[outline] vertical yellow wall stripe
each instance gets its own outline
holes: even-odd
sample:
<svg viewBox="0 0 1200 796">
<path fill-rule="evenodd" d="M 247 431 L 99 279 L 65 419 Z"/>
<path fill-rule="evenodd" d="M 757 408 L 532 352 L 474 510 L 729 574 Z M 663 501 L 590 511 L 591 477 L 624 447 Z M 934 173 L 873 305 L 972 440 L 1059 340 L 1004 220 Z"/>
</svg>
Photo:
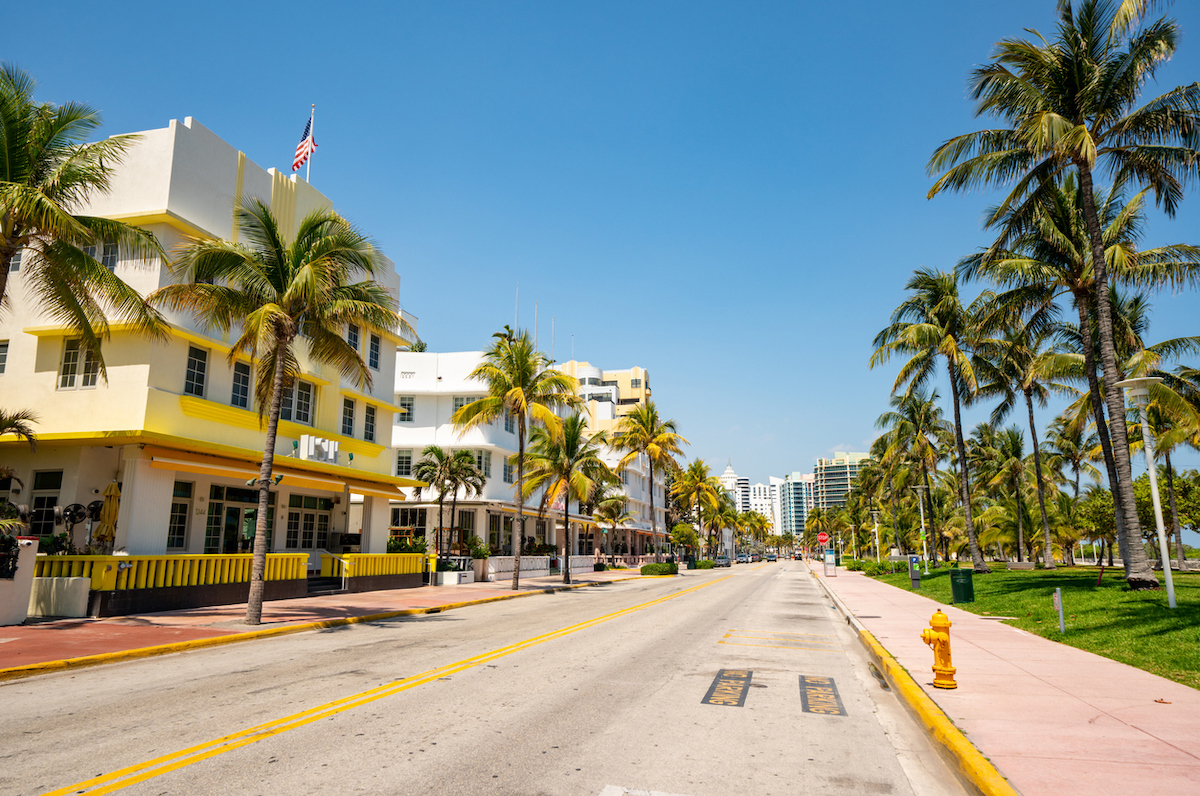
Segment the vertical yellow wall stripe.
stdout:
<svg viewBox="0 0 1200 796">
<path fill-rule="evenodd" d="M 296 186 L 288 176 L 275 171 L 272 185 L 271 208 L 279 225 L 280 233 L 285 240 L 289 241 L 295 236 L 297 223 L 295 216 L 296 208 Z"/>
<path fill-rule="evenodd" d="M 244 152 L 239 151 L 237 158 L 237 166 L 235 187 L 233 209 L 232 231 L 230 240 L 234 243 L 238 242 L 238 232 L 237 213 L 241 206 L 241 201 L 243 190 L 246 157 Z"/>
</svg>

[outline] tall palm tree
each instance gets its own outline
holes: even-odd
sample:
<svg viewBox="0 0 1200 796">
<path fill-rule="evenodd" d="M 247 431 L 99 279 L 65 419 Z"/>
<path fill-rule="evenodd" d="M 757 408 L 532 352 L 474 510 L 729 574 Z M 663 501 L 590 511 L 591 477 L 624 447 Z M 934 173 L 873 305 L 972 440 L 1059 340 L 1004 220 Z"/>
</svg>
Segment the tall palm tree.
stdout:
<svg viewBox="0 0 1200 796">
<path fill-rule="evenodd" d="M 136 136 L 122 135 L 89 144 L 84 141 L 101 126 L 99 112 L 83 103 L 69 102 L 58 106 L 34 101 L 35 79 L 11 63 L 0 64 L 0 308 L 8 303 L 7 285 L 13 258 L 21 252 L 20 271 L 27 301 L 34 302 L 44 313 L 66 325 L 81 338 L 81 345 L 97 362 L 101 376 L 107 377 L 100 342 L 109 336 L 109 318 L 131 323 L 137 331 L 161 338 L 165 328 L 161 315 L 144 301 L 143 297 L 84 249 L 113 243 L 135 260 L 166 259 L 153 234 L 119 221 L 79 214 L 78 209 L 91 195 L 109 193 L 114 167 L 120 164 Z"/>
<path fill-rule="evenodd" d="M 545 503 L 552 505 L 560 499 L 564 502 L 563 517 L 563 583 L 571 583 L 570 558 L 572 547 L 570 533 L 569 507 L 572 499 L 583 501 L 592 496 L 598 481 L 590 476 L 609 470 L 600 457 L 607 439 L 603 431 L 591 436 L 587 433 L 588 421 L 586 416 L 576 413 L 563 420 L 560 433 L 556 436 L 542 426 L 532 430 L 528 457 L 529 471 L 524 486 L 526 497 L 540 489 L 545 489 Z"/>
<path fill-rule="evenodd" d="M 507 413 L 515 417 L 517 428 L 516 480 L 514 487 L 518 518 L 513 536 L 514 563 L 512 589 L 517 590 L 519 585 L 520 560 L 525 528 L 524 506 L 525 450 L 531 426 L 541 425 L 555 436 L 561 433 L 561 422 L 554 409 L 578 405 L 579 399 L 575 394 L 578 384 L 575 378 L 550 368 L 548 358 L 536 349 L 528 332 L 523 330 L 514 331 L 506 325 L 503 332 L 493 333 L 494 343 L 484 355 L 483 361 L 468 375 L 485 383 L 487 393 L 484 397 L 465 405 L 452 415 L 451 420 L 460 431 L 487 423 Z"/>
<path fill-rule="evenodd" d="M 1200 83 L 1181 87 L 1144 102 L 1140 91 L 1177 49 L 1178 25 L 1165 18 L 1141 25 L 1150 0 L 1082 0 L 1078 5 L 1060 1 L 1057 38 L 1034 41 L 1011 39 L 1000 43 L 991 63 L 975 70 L 971 81 L 978 114 L 996 117 L 1010 126 L 958 136 L 941 145 L 930 160 L 929 171 L 940 176 L 928 194 L 1017 181 L 991 221 L 1012 209 L 1005 232 L 1016 235 L 1031 224 L 1046 188 L 1062 173 L 1073 170 L 1078 176 L 1094 281 L 1100 357 L 1117 475 L 1115 487 L 1130 543 L 1126 544 L 1126 580 L 1134 588 L 1157 588 L 1158 582 L 1141 545 L 1134 543 L 1141 535 L 1133 495 L 1129 449 L 1123 419 L 1124 409 L 1108 299 L 1109 276 L 1100 217 L 1094 199 L 1094 170 L 1099 167 L 1113 174 L 1116 186 L 1130 182 L 1151 188 L 1159 205 L 1172 217 L 1183 196 L 1183 183 L 1196 177 L 1197 137 L 1200 132 Z"/>
<path fill-rule="evenodd" d="M 695 459 L 679 472 L 672 481 L 672 494 L 679 499 L 693 511 L 697 527 L 697 536 L 704 539 L 703 509 L 711 510 L 717 505 L 718 497 L 722 490 L 719 480 L 711 474 L 711 470 L 703 459 Z"/>
<path fill-rule="evenodd" d="M 463 530 L 458 520 L 457 507 L 460 491 L 466 499 L 481 495 L 487 479 L 483 474 L 475 457 L 468 451 L 458 451 L 467 455 L 462 457 L 456 453 L 453 459 L 453 466 L 448 474 L 451 487 L 451 502 L 450 525 L 453 533 L 456 529 L 460 533 L 459 544 L 465 546 L 468 540 L 461 536 Z"/>
<path fill-rule="evenodd" d="M 1075 499 L 1080 498 L 1080 483 L 1082 474 L 1086 474 L 1093 478 L 1099 478 L 1099 471 L 1090 464 L 1093 450 L 1099 446 L 1098 437 L 1093 433 L 1088 432 L 1082 424 L 1073 423 L 1063 417 L 1058 417 L 1052 422 L 1047 440 L 1044 444 L 1048 454 L 1048 466 L 1061 472 L 1063 468 L 1069 468 L 1073 476 L 1073 494 Z"/>
<path fill-rule="evenodd" d="M 1027 548 L 1024 528 L 1025 506 L 1023 492 L 1028 473 L 1023 434 L 1018 427 L 1014 426 L 998 432 L 996 439 L 996 447 L 992 450 L 994 474 L 988 483 L 992 486 L 1004 486 L 1014 500 L 1016 506 L 1018 561 L 1023 561 L 1022 552 Z M 1049 533 L 1045 537 L 1046 550 L 1045 567 L 1053 568 L 1053 557 L 1051 551 Z"/>
<path fill-rule="evenodd" d="M 623 494 L 613 491 L 597 498 L 595 507 L 592 515 L 598 524 L 603 524 L 607 523 L 610 527 L 610 531 L 606 536 L 605 544 L 606 554 L 611 565 L 613 559 L 612 546 L 614 537 L 619 527 L 633 520 L 634 516 L 628 507 L 628 500 Z"/>
<path fill-rule="evenodd" d="M 454 513 L 458 490 L 469 481 L 473 490 L 478 471 L 472 451 L 461 449 L 453 452 L 437 445 L 428 445 L 422 451 L 421 457 L 412 467 L 412 476 L 428 485 L 415 490 L 419 494 L 427 489 L 436 494 L 438 506 L 438 521 L 435 533 L 435 551 L 440 560 L 442 551 L 442 533 L 446 526 L 444 518 L 444 505 L 447 495 L 453 495 L 450 525 L 454 527 Z"/>
<path fill-rule="evenodd" d="M 675 471 L 678 467 L 676 456 L 682 455 L 680 444 L 687 444 L 687 440 L 678 434 L 675 420 L 662 420 L 653 401 L 647 400 L 644 404 L 639 404 L 628 414 L 621 417 L 617 424 L 611 445 L 614 450 L 626 452 L 617 465 L 618 470 L 624 469 L 643 456 L 648 465 L 650 518 L 652 529 L 652 542 L 655 547 L 656 562 L 662 561 L 658 545 L 658 528 L 654 509 L 655 469 Z"/>
<path fill-rule="evenodd" d="M 20 439 L 24 439 L 29 445 L 31 450 L 36 450 L 37 444 L 37 437 L 33 425 L 38 422 L 38 416 L 31 410 L 0 410 L 0 436 L 11 434 Z"/>
<path fill-rule="evenodd" d="M 978 544 L 972 517 L 969 477 L 965 469 L 966 451 L 962 430 L 961 409 L 964 396 L 975 393 L 978 385 L 969 353 L 979 340 L 979 331 L 975 323 L 981 309 L 991 297 L 983 294 L 967 308 L 960 301 L 957 280 L 954 275 L 930 269 L 919 269 L 905 286 L 911 294 L 893 313 L 890 325 L 878 333 L 874 341 L 876 348 L 870 359 L 871 369 L 887 361 L 895 354 L 911 355 L 900 370 L 893 388 L 894 393 L 907 383 L 909 394 L 921 388 L 934 374 L 939 357 L 945 361 L 952 395 L 956 445 L 959 455 L 961 500 L 964 510 L 964 523 L 975 572 L 990 572 Z"/>
<path fill-rule="evenodd" d="M 362 390 L 372 384 L 371 370 L 340 332 L 350 323 L 392 331 L 407 326 L 396 311 L 396 300 L 373 277 L 377 267 L 377 252 L 371 241 L 340 215 L 328 209 L 315 210 L 302 220 L 292 241 L 286 239 L 268 205 L 251 198 L 234 212 L 242 243 L 192 237 L 179 254 L 173 269 L 184 281 L 155 290 L 147 299 L 174 310 L 190 312 L 204 325 L 226 333 L 236 327 L 240 333 L 227 355 L 230 366 L 240 357 L 250 356 L 256 364 L 255 399 L 261 420 L 266 414 L 266 439 L 258 483 L 259 495 L 251 581 L 245 622 L 260 624 L 267 545 L 268 504 L 279 417 L 286 388 L 293 383 L 300 369 L 296 351 L 301 339 L 312 362 L 331 365 Z"/>
</svg>

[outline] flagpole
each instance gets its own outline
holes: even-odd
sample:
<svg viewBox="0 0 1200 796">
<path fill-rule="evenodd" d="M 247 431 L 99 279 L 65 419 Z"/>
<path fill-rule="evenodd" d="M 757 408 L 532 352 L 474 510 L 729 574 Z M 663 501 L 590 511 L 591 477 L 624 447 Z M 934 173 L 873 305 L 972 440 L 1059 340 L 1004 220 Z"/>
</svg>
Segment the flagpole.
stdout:
<svg viewBox="0 0 1200 796">
<path fill-rule="evenodd" d="M 313 127 L 315 118 L 315 104 L 312 104 L 310 115 L 309 135 L 311 140 L 315 141 L 315 132 Z M 306 163 L 306 182 L 311 185 L 310 174 L 312 153 L 310 153 Z"/>
</svg>

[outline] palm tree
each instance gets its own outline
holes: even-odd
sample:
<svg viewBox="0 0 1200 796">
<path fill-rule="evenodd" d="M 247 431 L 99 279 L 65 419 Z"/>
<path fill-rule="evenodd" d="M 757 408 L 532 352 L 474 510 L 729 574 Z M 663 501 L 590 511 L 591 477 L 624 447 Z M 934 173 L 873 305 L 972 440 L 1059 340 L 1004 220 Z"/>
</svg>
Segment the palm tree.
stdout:
<svg viewBox="0 0 1200 796">
<path fill-rule="evenodd" d="M 454 513 L 458 489 L 470 482 L 470 489 L 474 489 L 477 480 L 481 489 L 482 481 L 473 454 L 468 450 L 451 451 L 436 445 L 430 445 L 422 450 L 421 458 L 412 466 L 413 478 L 425 482 L 428 486 L 416 488 L 418 496 L 425 489 L 431 490 L 437 495 L 438 509 L 438 522 L 435 534 L 435 551 L 440 560 L 442 551 L 442 532 L 445 527 L 444 514 L 444 503 L 447 495 L 453 495 L 450 527 L 454 527 Z"/>
<path fill-rule="evenodd" d="M 627 498 L 621 494 L 613 492 L 598 498 L 592 515 L 598 524 L 608 523 L 611 530 L 606 536 L 606 552 L 610 565 L 613 561 L 612 546 L 614 536 L 620 526 L 631 521 L 634 517 L 633 513 L 629 511 Z"/>
<path fill-rule="evenodd" d="M 717 506 L 718 496 L 722 490 L 719 480 L 712 473 L 705 460 L 697 459 L 691 462 L 676 475 L 672 484 L 672 494 L 689 507 L 689 511 L 694 510 L 698 537 L 704 539 L 703 508 L 713 509 Z"/>
<path fill-rule="evenodd" d="M 617 424 L 611 445 L 614 450 L 626 452 L 616 466 L 621 471 L 643 456 L 648 464 L 650 518 L 652 529 L 652 542 L 655 547 L 656 562 L 660 562 L 656 516 L 654 511 L 655 469 L 675 471 L 679 469 L 675 457 L 682 454 L 680 445 L 688 442 L 678 434 L 674 420 L 661 420 L 654 402 L 649 400 L 644 403 L 636 405 L 630 413 L 621 417 Z"/>
<path fill-rule="evenodd" d="M 37 437 L 32 425 L 38 422 L 38 416 L 31 410 L 16 410 L 10 411 L 0 409 L 0 436 L 11 434 L 28 442 L 31 451 L 36 450 L 37 444 Z"/>
<path fill-rule="evenodd" d="M 570 535 L 569 509 L 572 498 L 582 502 L 593 494 L 598 482 L 591 476 L 609 470 L 600 457 L 607 437 L 603 431 L 589 437 L 587 431 L 588 421 L 586 416 L 576 413 L 563 420 L 560 433 L 556 436 L 542 426 L 532 430 L 529 451 L 529 473 L 524 485 L 526 497 L 540 489 L 545 489 L 544 501 L 552 506 L 559 499 L 563 500 L 563 583 L 571 583 L 570 560 L 572 547 Z"/>
<path fill-rule="evenodd" d="M 465 499 L 481 495 L 486 479 L 474 455 L 467 451 L 458 451 L 468 455 L 460 456 L 456 453 L 452 460 L 453 465 L 449 473 L 449 483 L 451 487 L 451 504 L 450 525 L 452 534 L 457 530 L 459 534 L 460 549 L 464 549 L 468 540 L 461 535 L 463 531 L 458 520 L 457 509 L 457 502 L 461 491 Z"/>
<path fill-rule="evenodd" d="M 1023 493 L 1028 474 L 1023 435 L 1019 427 L 1013 426 L 997 433 L 996 446 L 992 450 L 994 473 L 988 483 L 992 486 L 1005 486 L 1015 501 L 1017 526 L 1018 562 L 1023 561 L 1022 552 L 1027 547 L 1024 530 L 1025 507 Z M 1045 539 L 1046 549 L 1045 567 L 1053 568 L 1053 560 L 1048 532 Z"/>
<path fill-rule="evenodd" d="M 468 376 L 485 383 L 487 393 L 484 397 L 467 404 L 453 414 L 450 421 L 461 431 L 489 422 L 507 413 L 516 419 L 518 448 L 515 461 L 517 470 L 514 493 L 517 504 L 517 521 L 512 545 L 514 558 L 512 589 L 518 590 L 521 549 L 524 538 L 524 502 L 525 452 L 530 426 L 540 425 L 556 436 L 561 433 L 561 422 L 554 409 L 578 404 L 579 400 L 575 393 L 578 384 L 575 378 L 549 368 L 550 362 L 542 352 L 536 350 L 529 334 L 523 330 L 514 331 L 506 325 L 503 332 L 492 334 L 495 342 L 485 354 L 483 360 Z"/>
<path fill-rule="evenodd" d="M 961 498 L 964 511 L 964 522 L 974 568 L 979 573 L 990 572 L 979 547 L 972 518 L 969 477 L 964 467 L 966 453 L 962 430 L 961 409 L 964 393 L 971 395 L 978 386 L 969 353 L 980 337 L 974 321 L 989 297 L 986 293 L 965 309 L 959 298 L 957 281 L 954 275 L 929 269 L 919 269 L 905 286 L 912 294 L 893 313 L 890 325 L 879 333 L 873 342 L 876 348 L 870 360 L 871 369 L 886 362 L 895 354 L 908 354 L 912 357 L 903 365 L 893 387 L 893 393 L 908 383 L 908 395 L 919 389 L 934 375 L 938 357 L 945 359 L 953 401 L 955 438 L 959 457 Z"/>
<path fill-rule="evenodd" d="M 81 338 L 81 345 L 97 362 L 101 376 L 107 377 L 100 342 L 110 336 L 109 317 L 129 323 L 139 332 L 162 338 L 165 321 L 139 294 L 84 249 L 116 244 L 134 260 L 166 259 L 153 234 L 118 221 L 78 214 L 77 210 L 91 195 L 109 192 L 114 167 L 120 164 L 135 136 L 118 136 L 94 143 L 83 143 L 101 125 L 99 112 L 83 103 L 69 102 L 58 106 L 34 101 L 35 79 L 11 63 L 0 64 L 0 307 L 8 303 L 7 285 L 13 258 L 21 252 L 20 271 L 26 298 Z"/>
<path fill-rule="evenodd" d="M 928 194 L 1017 181 L 992 216 L 990 226 L 1008 213 L 1004 235 L 1015 235 L 1030 227 L 1054 177 L 1069 171 L 1077 173 L 1094 281 L 1100 358 L 1116 468 L 1115 490 L 1129 540 L 1126 546 L 1126 580 L 1134 588 L 1156 588 L 1159 584 L 1139 543 L 1140 527 L 1134 502 L 1127 436 L 1123 421 L 1124 409 L 1108 299 L 1109 279 L 1101 221 L 1094 198 L 1093 170 L 1099 167 L 1114 175 L 1115 185 L 1133 182 L 1153 189 L 1157 203 L 1172 217 L 1182 197 L 1182 184 L 1195 176 L 1196 138 L 1200 128 L 1200 83 L 1177 88 L 1143 103 L 1139 92 L 1176 50 L 1178 30 L 1174 22 L 1165 18 L 1140 27 L 1150 0 L 1084 0 L 1077 5 L 1060 1 L 1058 37 L 1051 42 L 1039 36 L 1039 43 L 1013 39 L 999 43 L 993 62 L 974 71 L 971 94 L 978 101 L 977 114 L 997 117 L 1010 126 L 958 136 L 941 145 L 929 162 L 930 173 L 942 173 Z"/>
<path fill-rule="evenodd" d="M 364 390 L 372 384 L 371 370 L 340 332 L 350 323 L 392 331 L 407 326 L 396 311 L 396 301 L 384 287 L 371 279 L 377 267 L 377 252 L 372 242 L 341 216 L 328 209 L 315 210 L 302 220 L 294 239 L 286 240 L 270 208 L 260 200 L 250 199 L 234 212 L 241 243 L 191 238 L 181 251 L 173 269 L 184 281 L 158 289 L 147 299 L 176 311 L 189 311 L 203 324 L 225 333 L 236 327 L 240 332 L 227 357 L 231 366 L 240 357 L 250 356 L 256 364 L 255 398 L 261 420 L 266 413 L 266 439 L 258 482 L 259 498 L 250 589 L 245 622 L 260 624 L 267 545 L 268 503 L 279 418 L 284 395 L 299 373 L 298 340 L 303 340 L 310 360 L 336 367 L 343 377 Z M 350 282 L 361 275 L 366 281 Z"/>
<path fill-rule="evenodd" d="M 1090 464 L 1092 452 L 1099 444 L 1097 436 L 1084 430 L 1083 424 L 1072 423 L 1063 417 L 1058 417 L 1051 424 L 1048 438 L 1045 445 L 1048 455 L 1048 466 L 1061 472 L 1062 468 L 1070 468 L 1073 475 L 1074 498 L 1079 499 L 1081 475 L 1085 473 L 1093 478 L 1099 478 L 1099 471 Z"/>
</svg>

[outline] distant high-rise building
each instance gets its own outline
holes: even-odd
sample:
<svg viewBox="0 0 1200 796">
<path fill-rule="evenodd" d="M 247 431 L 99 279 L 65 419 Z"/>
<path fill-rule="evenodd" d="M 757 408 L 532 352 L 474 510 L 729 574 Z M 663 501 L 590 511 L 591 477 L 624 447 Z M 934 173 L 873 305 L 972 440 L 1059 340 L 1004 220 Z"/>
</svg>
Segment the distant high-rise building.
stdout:
<svg viewBox="0 0 1200 796">
<path fill-rule="evenodd" d="M 814 492 L 815 506 L 822 509 L 844 506 L 846 494 L 850 489 L 862 465 L 870 459 L 868 453 L 857 453 L 835 452 L 832 459 L 818 459 L 814 468 L 815 484 Z"/>
<path fill-rule="evenodd" d="M 749 486 L 749 510 L 759 513 L 772 522 L 771 534 L 780 534 L 778 516 L 778 488 L 773 484 L 765 484 L 759 483 Z"/>
<path fill-rule="evenodd" d="M 743 512 L 750 510 L 750 487 L 748 478 L 739 477 L 734 470 L 730 462 L 726 469 L 718 479 L 724 489 L 729 495 L 738 511 Z"/>
<path fill-rule="evenodd" d="M 809 511 L 813 508 L 815 475 L 810 473 L 793 472 L 784 477 L 779 484 L 779 511 L 780 517 L 779 534 L 791 533 L 798 538 L 804 533 L 806 519 Z"/>
</svg>

